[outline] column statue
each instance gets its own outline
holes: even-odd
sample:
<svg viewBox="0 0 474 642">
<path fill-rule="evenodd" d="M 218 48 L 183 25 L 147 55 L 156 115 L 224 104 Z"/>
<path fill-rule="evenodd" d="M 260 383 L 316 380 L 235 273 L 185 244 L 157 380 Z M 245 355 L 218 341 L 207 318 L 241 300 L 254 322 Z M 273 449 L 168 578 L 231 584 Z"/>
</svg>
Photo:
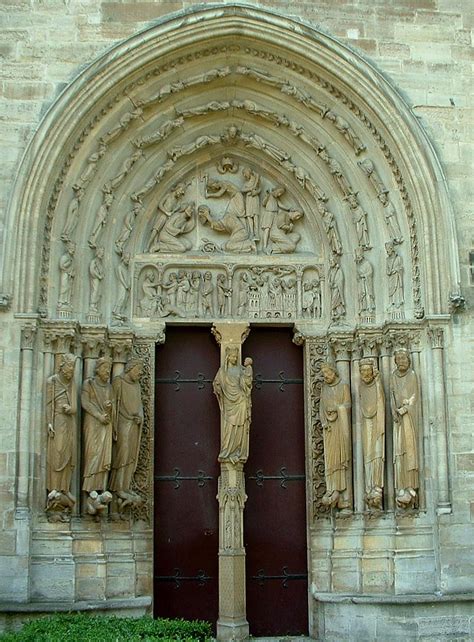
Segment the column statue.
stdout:
<svg viewBox="0 0 474 642">
<path fill-rule="evenodd" d="M 348 384 L 342 382 L 335 366 L 328 363 L 322 363 L 321 370 L 324 380 L 321 391 L 320 404 L 320 418 L 323 430 L 326 492 L 322 499 L 323 504 L 343 510 L 351 510 L 351 489 L 350 472 L 351 450 L 351 396 Z"/>
<path fill-rule="evenodd" d="M 226 349 L 224 365 L 219 368 L 213 383 L 213 388 L 218 400 L 222 418 L 221 423 L 221 450 L 218 458 L 219 462 L 243 463 L 247 461 L 249 453 L 249 433 L 251 418 L 251 393 L 253 377 L 252 359 L 246 358 L 243 366 L 239 364 L 239 349 L 232 346 Z"/>
<path fill-rule="evenodd" d="M 396 367 L 392 374 L 391 383 L 391 402 L 394 425 L 393 430 L 393 440 L 396 499 L 397 505 L 401 508 L 415 507 L 417 499 L 417 493 L 419 486 L 418 429 L 418 413 L 419 393 L 417 376 L 411 367 L 410 356 L 406 350 L 396 350 L 394 357 Z"/>
<path fill-rule="evenodd" d="M 360 378 L 359 400 L 361 416 L 366 501 L 368 508 L 382 509 L 384 478 L 385 440 L 385 401 L 383 387 L 378 371 L 375 366 L 374 359 L 361 359 L 359 364 Z"/>
<path fill-rule="evenodd" d="M 61 358 L 58 373 L 54 374 L 47 380 L 46 411 L 48 436 L 47 449 L 47 479 L 46 483 L 48 494 L 47 510 L 55 515 L 55 521 L 65 521 L 70 510 L 75 503 L 75 499 L 70 491 L 72 474 L 76 464 L 77 420 L 77 392 L 74 375 L 76 357 L 71 354 L 63 354 Z"/>
<path fill-rule="evenodd" d="M 82 386 L 81 402 L 84 413 L 83 428 L 83 457 L 84 461 L 83 484 L 82 489 L 87 492 L 107 490 L 109 473 L 111 466 L 112 440 L 114 413 L 114 397 L 112 387 L 109 382 L 112 365 L 110 359 L 103 357 L 97 360 L 94 377 L 87 379 Z"/>
<path fill-rule="evenodd" d="M 142 501 L 140 497 L 131 490 L 132 477 L 136 469 L 139 455 L 142 428 L 144 416 L 140 385 L 139 381 L 142 371 L 142 362 L 136 359 L 130 359 L 125 366 L 124 372 L 113 380 L 112 386 L 114 394 L 116 412 L 113 436 L 114 443 L 113 447 L 112 464 L 109 487 L 113 491 L 117 493 L 119 500 L 119 508 L 121 512 L 125 507 Z"/>
</svg>

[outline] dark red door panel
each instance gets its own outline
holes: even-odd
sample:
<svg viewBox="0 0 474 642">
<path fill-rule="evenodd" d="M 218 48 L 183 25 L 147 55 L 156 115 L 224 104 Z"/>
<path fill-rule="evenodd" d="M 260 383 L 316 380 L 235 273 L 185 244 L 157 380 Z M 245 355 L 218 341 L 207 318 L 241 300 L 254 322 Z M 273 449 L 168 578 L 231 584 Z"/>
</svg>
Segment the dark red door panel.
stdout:
<svg viewBox="0 0 474 642">
<path fill-rule="evenodd" d="M 219 350 L 209 328 L 171 328 L 167 329 L 166 344 L 157 348 L 155 382 L 155 438 L 154 615 L 164 617 L 181 617 L 189 619 L 206 619 L 215 624 L 218 614 L 218 506 L 216 498 L 219 470 L 217 460 L 220 436 L 220 419 L 218 407 L 212 391 L 212 381 L 219 366 Z"/>
<path fill-rule="evenodd" d="M 243 348 L 243 354 L 253 357 L 255 382 L 252 394 L 252 421 L 250 435 L 250 456 L 245 468 L 247 500 L 245 512 L 245 532 L 247 584 L 247 616 L 252 636 L 268 636 L 308 634 L 308 603 L 305 484 L 304 408 L 302 350 L 291 342 L 292 332 L 288 329 L 266 328 L 253 328 Z"/>
</svg>

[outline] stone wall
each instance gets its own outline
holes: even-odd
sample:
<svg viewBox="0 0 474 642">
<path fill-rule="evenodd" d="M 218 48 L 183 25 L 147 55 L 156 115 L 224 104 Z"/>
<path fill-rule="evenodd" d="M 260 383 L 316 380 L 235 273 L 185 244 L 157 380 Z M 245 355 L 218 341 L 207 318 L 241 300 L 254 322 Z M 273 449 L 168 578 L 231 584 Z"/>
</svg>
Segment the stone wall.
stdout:
<svg viewBox="0 0 474 642">
<path fill-rule="evenodd" d="M 312 0 L 293 2 L 270 0 L 261 6 L 300 18 L 320 27 L 368 59 L 398 88 L 428 134 L 444 170 L 454 212 L 460 269 L 460 292 L 467 302 L 467 309 L 454 315 L 445 343 L 452 514 L 440 515 L 433 536 L 435 557 L 429 560 L 413 557 L 407 573 L 417 572 L 422 580 L 429 574 L 437 576 L 436 589 L 441 593 L 465 594 L 474 592 L 474 503 L 472 490 L 474 479 L 474 376 L 471 365 L 474 360 L 473 321 L 474 287 L 469 264 L 469 251 L 474 250 L 473 210 L 474 182 L 472 177 L 474 134 L 474 112 L 472 108 L 472 31 L 474 19 L 470 0 L 364 0 L 356 1 Z M 19 163 L 43 116 L 65 88 L 91 62 L 119 42 L 148 27 L 167 14 L 193 6 L 192 2 L 102 2 L 98 0 L 4 0 L 0 8 L 1 39 L 0 50 L 0 139 L 3 153 L 0 169 L 0 254 L 10 239 L 5 236 L 4 219 Z M 18 392 L 21 373 L 19 356 L 20 334 L 19 322 L 7 308 L 7 300 L 0 299 L 0 370 L 0 511 L 1 599 L 9 602 L 26 595 L 27 567 L 41 562 L 41 532 L 31 544 L 29 530 L 22 530 L 20 514 L 14 510 L 15 476 L 18 445 L 17 424 L 22 401 Z M 443 627 L 467 639 L 470 625 L 465 606 L 448 605 L 431 615 L 420 604 L 413 608 L 413 618 L 418 621 L 412 636 L 442 637 Z M 86 596 L 80 587 L 88 582 L 87 545 L 68 543 L 84 561 L 77 577 L 72 573 L 68 590 L 75 600 Z M 344 603 L 327 605 L 321 596 L 320 628 L 326 621 L 326 635 L 343 611 Z M 366 607 L 366 616 L 373 626 L 386 626 L 389 611 L 380 620 L 381 605 Z M 40 576 L 30 588 L 32 599 L 53 599 L 55 595 L 43 596 L 41 586 L 48 577 Z M 399 627 L 409 616 L 399 614 L 400 605 L 390 607 Z M 124 562 L 140 564 L 131 551 L 123 551 Z M 104 569 L 102 597 L 109 597 Z M 9 295 L 10 289 L 5 283 L 0 295 Z M 42 391 L 35 390 L 35 398 L 40 404 Z M 333 636 L 345 636 L 341 628 Z M 137 596 L 147 592 L 140 587 Z M 105 558 L 110 551 L 99 551 Z"/>
</svg>

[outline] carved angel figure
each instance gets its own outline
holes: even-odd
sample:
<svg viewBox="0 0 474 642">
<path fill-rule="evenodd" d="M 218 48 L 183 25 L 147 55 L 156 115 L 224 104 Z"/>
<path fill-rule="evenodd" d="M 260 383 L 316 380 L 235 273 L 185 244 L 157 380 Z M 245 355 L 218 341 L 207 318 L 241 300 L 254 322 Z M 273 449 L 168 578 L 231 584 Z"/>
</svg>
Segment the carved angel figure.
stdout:
<svg viewBox="0 0 474 642">
<path fill-rule="evenodd" d="M 47 381 L 46 412 L 48 434 L 47 457 L 47 490 L 50 492 L 54 490 L 59 491 L 72 499 L 74 504 L 74 499 L 70 493 L 70 488 L 72 473 L 76 463 L 77 422 L 77 393 L 74 378 L 74 373 L 76 357 L 71 354 L 63 354 L 61 358 L 58 373 L 52 375 Z"/>
<path fill-rule="evenodd" d="M 249 453 L 249 433 L 251 418 L 251 393 L 253 377 L 252 359 L 246 358 L 243 366 L 239 364 L 239 348 L 230 346 L 226 349 L 224 365 L 219 368 L 213 383 L 213 388 L 218 400 L 221 413 L 221 450 L 218 458 L 219 462 L 246 463 Z"/>
<path fill-rule="evenodd" d="M 394 424 L 393 443 L 395 476 L 396 504 L 403 509 L 415 506 L 419 487 L 418 431 L 418 412 L 419 398 L 418 379 L 416 374 L 411 367 L 410 356 L 406 350 L 396 350 L 394 357 L 396 367 L 392 374 L 391 381 L 391 405 Z"/>
<path fill-rule="evenodd" d="M 85 380 L 82 388 L 81 401 L 83 412 L 83 457 L 84 461 L 83 484 L 82 489 L 88 492 L 95 491 L 106 491 L 108 483 L 108 477 L 111 465 L 113 425 L 115 408 L 113 389 L 109 382 L 112 365 L 110 359 L 104 357 L 97 359 L 94 377 Z"/>
<path fill-rule="evenodd" d="M 321 389 L 320 408 L 320 418 L 323 431 L 326 492 L 322 500 L 325 505 L 345 510 L 350 509 L 351 486 L 350 475 L 351 447 L 351 398 L 349 386 L 341 380 L 335 366 L 325 363 L 320 366 L 324 381 Z"/>
<path fill-rule="evenodd" d="M 385 398 L 382 384 L 373 359 L 362 359 L 359 364 L 360 380 L 359 398 L 362 428 L 365 486 L 365 493 L 366 503 L 369 508 L 382 509 L 384 478 L 385 442 Z"/>
</svg>

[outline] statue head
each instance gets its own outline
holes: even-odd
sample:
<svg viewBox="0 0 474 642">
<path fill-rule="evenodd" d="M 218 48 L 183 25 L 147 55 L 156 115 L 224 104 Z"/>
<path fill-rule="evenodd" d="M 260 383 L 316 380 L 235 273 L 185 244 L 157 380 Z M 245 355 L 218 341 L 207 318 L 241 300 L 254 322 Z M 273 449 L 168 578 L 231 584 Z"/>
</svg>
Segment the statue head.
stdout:
<svg viewBox="0 0 474 642">
<path fill-rule="evenodd" d="M 394 358 L 397 368 L 402 374 L 406 372 L 410 368 L 411 362 L 410 355 L 406 349 L 399 349 L 394 352 Z"/>
<path fill-rule="evenodd" d="M 138 359 L 134 358 L 130 358 L 127 362 L 125 366 L 124 371 L 132 381 L 137 382 L 142 372 L 142 362 Z"/>
<path fill-rule="evenodd" d="M 394 252 L 395 251 L 394 248 L 393 242 L 390 241 L 385 243 L 385 248 L 388 256 L 392 255 Z"/>
<path fill-rule="evenodd" d="M 111 370 L 112 364 L 111 360 L 107 357 L 102 357 L 97 360 L 96 364 L 95 369 L 96 374 L 103 383 L 109 381 Z"/>
<path fill-rule="evenodd" d="M 234 366 L 238 364 L 239 358 L 239 348 L 235 346 L 230 346 L 226 348 L 225 360 L 226 366 Z"/>
<path fill-rule="evenodd" d="M 66 353 L 61 356 L 59 368 L 61 374 L 67 381 L 71 380 L 74 374 L 76 356 L 70 353 Z"/>
<path fill-rule="evenodd" d="M 362 358 L 359 363 L 359 370 L 361 379 L 365 384 L 369 384 L 373 382 L 376 376 L 377 372 L 375 360 L 371 358 Z"/>
<path fill-rule="evenodd" d="M 336 366 L 329 362 L 324 362 L 321 366 L 321 371 L 323 375 L 325 383 L 329 384 L 333 384 L 337 381 L 339 377 Z"/>
</svg>

